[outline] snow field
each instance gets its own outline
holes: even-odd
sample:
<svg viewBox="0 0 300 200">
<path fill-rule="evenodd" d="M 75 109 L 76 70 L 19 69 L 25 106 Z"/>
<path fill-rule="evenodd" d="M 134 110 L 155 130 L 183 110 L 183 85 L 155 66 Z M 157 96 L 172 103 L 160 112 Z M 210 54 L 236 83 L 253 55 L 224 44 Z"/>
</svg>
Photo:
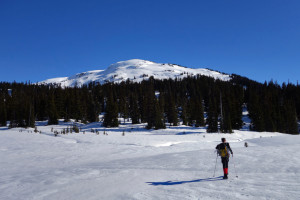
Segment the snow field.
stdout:
<svg viewBox="0 0 300 200">
<path fill-rule="evenodd" d="M 118 128 L 105 129 L 108 135 L 103 135 L 104 128 L 97 123 L 82 125 L 82 130 L 87 132 L 54 136 L 50 129 L 59 130 L 68 127 L 72 123 L 62 123 L 56 126 L 42 126 L 44 123 L 38 123 L 41 134 L 35 133 L 30 129 L 20 132 L 18 128 L 9 130 L 5 128 L 0 128 L 0 156 L 1 160 L 0 199 L 144 199 L 263 199 L 300 199 L 300 182 L 298 178 L 300 170 L 299 136 L 294 136 L 277 133 L 261 133 L 246 131 L 237 131 L 233 134 L 207 134 L 204 129 L 181 126 L 163 130 L 145 130 L 142 125 L 122 125 Z M 222 180 L 222 167 L 219 157 L 217 161 L 216 177 L 213 177 L 216 158 L 214 149 L 222 137 L 226 137 L 234 152 L 234 157 L 229 160 L 229 180 Z M 99 135 L 90 132 L 91 127 L 99 131 Z M 246 140 L 249 145 L 248 149 L 243 146 Z M 237 179 L 233 164 L 235 164 L 238 177 Z M 121 136 L 124 130 L 126 136 Z"/>
</svg>

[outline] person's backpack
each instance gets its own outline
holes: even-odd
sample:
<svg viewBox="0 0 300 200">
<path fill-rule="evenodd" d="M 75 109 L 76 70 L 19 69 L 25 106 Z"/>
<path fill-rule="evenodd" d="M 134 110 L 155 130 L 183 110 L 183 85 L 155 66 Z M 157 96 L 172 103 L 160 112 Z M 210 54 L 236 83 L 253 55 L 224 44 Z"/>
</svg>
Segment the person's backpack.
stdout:
<svg viewBox="0 0 300 200">
<path fill-rule="evenodd" d="M 219 149 L 219 155 L 222 157 L 228 157 L 229 155 L 227 148 L 227 147 L 226 145 L 224 149 Z"/>
</svg>

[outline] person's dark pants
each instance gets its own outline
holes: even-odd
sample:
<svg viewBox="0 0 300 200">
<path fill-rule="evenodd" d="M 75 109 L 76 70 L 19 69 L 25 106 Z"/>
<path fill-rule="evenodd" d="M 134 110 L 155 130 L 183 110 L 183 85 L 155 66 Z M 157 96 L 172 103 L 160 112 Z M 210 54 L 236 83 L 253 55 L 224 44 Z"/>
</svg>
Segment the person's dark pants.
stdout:
<svg viewBox="0 0 300 200">
<path fill-rule="evenodd" d="M 229 157 L 222 157 L 222 162 L 223 166 L 224 176 L 227 176 L 228 174 L 228 169 Z"/>
</svg>

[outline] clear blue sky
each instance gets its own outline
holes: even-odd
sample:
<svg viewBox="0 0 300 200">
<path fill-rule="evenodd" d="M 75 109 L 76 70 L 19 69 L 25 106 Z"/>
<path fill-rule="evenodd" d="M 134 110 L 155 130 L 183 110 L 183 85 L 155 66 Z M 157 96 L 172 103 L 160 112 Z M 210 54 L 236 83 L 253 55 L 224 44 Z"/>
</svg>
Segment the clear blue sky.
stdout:
<svg viewBox="0 0 300 200">
<path fill-rule="evenodd" d="M 273 79 L 280 83 L 289 81 L 296 83 L 300 76 L 300 0 L 234 0 L 180 0 L 127 0 L 85 1 L 43 0 L 0 0 L 0 81 L 40 81 L 48 78 L 68 76 L 85 71 L 105 68 L 110 64 L 120 61 L 136 58 L 149 60 L 164 63 L 173 63 L 191 67 L 206 67 L 228 73 L 236 73 L 261 82 Z"/>
</svg>

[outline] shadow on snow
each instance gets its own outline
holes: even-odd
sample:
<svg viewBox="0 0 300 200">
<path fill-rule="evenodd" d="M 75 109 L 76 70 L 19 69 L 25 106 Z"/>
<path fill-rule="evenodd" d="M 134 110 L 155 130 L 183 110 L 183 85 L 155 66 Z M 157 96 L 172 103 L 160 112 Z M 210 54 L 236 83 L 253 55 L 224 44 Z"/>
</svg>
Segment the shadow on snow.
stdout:
<svg viewBox="0 0 300 200">
<path fill-rule="evenodd" d="M 218 181 L 223 180 L 223 176 L 218 176 L 220 177 L 207 178 L 203 179 L 199 179 L 188 181 L 174 181 L 158 182 L 145 182 L 148 183 L 150 185 L 154 186 L 165 185 L 178 185 L 188 183 L 203 182 Z"/>
</svg>

